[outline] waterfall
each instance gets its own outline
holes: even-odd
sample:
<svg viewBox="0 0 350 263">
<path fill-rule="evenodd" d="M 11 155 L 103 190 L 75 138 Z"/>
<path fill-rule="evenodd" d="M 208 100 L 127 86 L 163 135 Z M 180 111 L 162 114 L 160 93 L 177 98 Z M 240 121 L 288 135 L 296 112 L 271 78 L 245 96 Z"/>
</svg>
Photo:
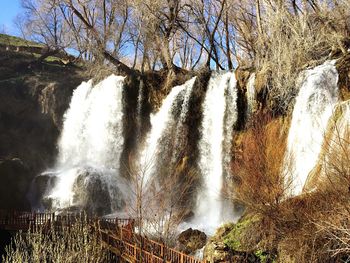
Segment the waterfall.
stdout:
<svg viewBox="0 0 350 263">
<path fill-rule="evenodd" d="M 157 113 L 151 115 L 151 129 L 147 136 L 144 148 L 140 155 L 139 167 L 138 172 L 143 176 L 142 180 L 144 185 L 150 182 L 151 177 L 153 174 L 156 164 L 156 160 L 158 155 L 160 151 L 160 140 L 166 131 L 171 129 L 175 130 L 178 128 L 172 126 L 177 123 L 172 112 L 176 109 L 177 105 L 176 101 L 179 99 L 183 99 L 182 107 L 180 115 L 180 119 L 185 119 L 188 111 L 188 104 L 190 96 L 195 80 L 195 78 L 193 78 L 182 85 L 173 87 L 171 91 L 165 99 L 162 104 L 162 105 Z"/>
<path fill-rule="evenodd" d="M 231 171 L 229 167 L 232 159 L 231 149 L 232 147 L 232 143 L 233 129 L 238 117 L 237 110 L 237 95 L 236 84 L 237 84 L 235 76 L 231 75 L 225 91 L 225 97 L 226 107 L 224 115 L 224 121 L 223 148 L 222 150 L 223 154 L 223 158 L 224 174 L 229 175 Z M 213 115 L 212 118 L 216 118 Z"/>
<path fill-rule="evenodd" d="M 247 85 L 246 98 L 247 96 L 247 119 L 249 119 L 249 118 L 254 111 L 256 110 L 257 106 L 256 96 L 255 83 L 255 73 L 254 73 L 252 74 L 251 74 L 248 80 Z"/>
<path fill-rule="evenodd" d="M 296 100 L 292 116 L 292 120 L 288 136 L 286 157 L 284 166 L 287 178 L 292 180 L 291 185 L 291 194 L 296 195 L 301 193 L 310 171 L 314 168 L 318 160 L 329 119 L 331 117 L 334 107 L 338 101 L 338 89 L 337 85 L 338 79 L 338 75 L 334 61 L 328 61 L 323 64 L 312 69 L 307 70 L 302 73 L 302 78 L 300 90 Z"/>
<path fill-rule="evenodd" d="M 92 81 L 84 82 L 74 91 L 69 108 L 64 117 L 64 121 L 62 133 L 58 145 L 59 153 L 55 167 L 50 173 L 57 178 L 55 185 L 46 198 L 53 200 L 54 208 L 62 208 L 73 205 L 82 200 L 74 200 L 77 193 L 77 189 L 76 180 L 80 174 L 82 185 L 88 185 L 87 181 L 93 174 L 94 181 L 99 183 L 102 189 L 108 188 L 111 205 L 116 194 L 115 185 L 118 174 L 120 157 L 123 147 L 124 142 L 123 135 L 123 95 L 124 77 L 112 75 L 107 78 L 95 86 L 92 85 Z"/>
<path fill-rule="evenodd" d="M 187 87 L 185 93 L 182 105 L 181 106 L 181 110 L 178 122 L 175 133 L 175 138 L 174 149 L 173 151 L 171 164 L 172 164 L 176 163 L 179 152 L 176 150 L 180 149 L 181 151 L 185 145 L 185 138 L 184 134 L 188 135 L 186 134 L 184 123 L 185 124 L 189 108 L 189 105 L 196 77 L 194 77 L 186 83 Z"/>
<path fill-rule="evenodd" d="M 227 73 L 213 74 L 209 82 L 208 87 L 202 108 L 203 110 L 203 118 L 201 126 L 201 138 L 199 142 L 200 157 L 199 158 L 199 166 L 203 179 L 203 186 L 198 195 L 195 217 L 193 221 L 197 228 L 204 230 L 208 233 L 212 233 L 218 225 L 231 218 L 225 218 L 224 213 L 230 211 L 232 207 L 223 207 L 224 199 L 222 195 L 225 167 L 224 163 L 226 157 L 226 163 L 229 162 L 232 136 L 233 126 L 237 119 L 237 106 L 236 102 L 237 98 L 235 73 L 228 72 Z"/>
</svg>

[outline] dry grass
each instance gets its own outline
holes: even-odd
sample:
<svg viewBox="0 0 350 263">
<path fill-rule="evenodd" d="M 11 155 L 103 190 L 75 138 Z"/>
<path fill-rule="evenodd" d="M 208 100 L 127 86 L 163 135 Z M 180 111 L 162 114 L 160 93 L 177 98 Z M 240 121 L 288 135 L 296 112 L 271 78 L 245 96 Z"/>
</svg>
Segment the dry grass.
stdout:
<svg viewBox="0 0 350 263">
<path fill-rule="evenodd" d="M 287 110 L 298 89 L 296 81 L 300 71 L 311 64 L 320 63 L 331 55 L 335 55 L 341 53 L 346 54 L 350 35 L 350 3 L 347 1 L 337 1 L 337 5 L 326 4 L 324 1 L 314 1 L 319 3 L 319 8 L 315 11 L 305 8 L 297 15 L 292 11 L 290 6 L 279 1 L 262 4 L 262 28 L 263 32 L 259 34 L 256 42 L 254 43 L 256 52 L 254 63 L 257 69 L 258 74 L 266 75 L 264 85 L 267 89 L 270 103 L 270 107 L 277 111 L 283 112 Z"/>
<path fill-rule="evenodd" d="M 7 247 L 7 254 L 3 260 L 4 262 L 9 263 L 36 262 L 65 262 L 69 263 L 84 262 L 98 263 L 99 262 L 108 262 L 108 254 L 102 247 L 99 236 L 95 230 L 97 225 L 88 224 L 85 217 L 80 217 L 73 225 L 67 226 L 62 225 L 58 228 L 52 224 L 45 225 L 27 233 L 18 233 L 14 238 L 12 246 Z"/>
</svg>

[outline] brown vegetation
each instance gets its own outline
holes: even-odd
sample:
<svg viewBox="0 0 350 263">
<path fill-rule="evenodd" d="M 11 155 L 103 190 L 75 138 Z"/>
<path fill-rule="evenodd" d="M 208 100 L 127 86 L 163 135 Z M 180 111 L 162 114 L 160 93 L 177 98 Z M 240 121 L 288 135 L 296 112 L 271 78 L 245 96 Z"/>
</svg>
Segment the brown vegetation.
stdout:
<svg viewBox="0 0 350 263">
<path fill-rule="evenodd" d="M 287 179 L 283 177 L 282 173 L 286 143 L 286 130 L 281 129 L 281 124 L 282 120 L 278 119 L 272 121 L 271 117 L 262 114 L 252 121 L 250 129 L 244 136 L 241 142 L 241 154 L 237 155 L 232 165 L 232 169 L 234 176 L 234 198 L 246 205 L 250 209 L 256 212 L 264 214 L 269 214 L 274 211 L 284 198 L 289 185 L 286 183 Z"/>
<path fill-rule="evenodd" d="M 229 227 L 221 237 L 227 245 L 234 251 L 243 251 L 271 259 L 275 259 L 279 262 L 345 262 L 349 260 L 350 237 L 349 232 L 350 225 L 349 178 L 350 164 L 349 160 L 350 152 L 349 141 L 348 106 L 345 101 L 334 114 L 334 124 L 330 125 L 321 160 L 321 168 L 317 169 L 318 180 L 314 180 L 314 186 L 311 191 L 296 197 L 288 198 L 288 185 L 283 177 L 285 166 L 282 170 L 285 143 L 281 125 L 278 121 L 270 121 L 260 117 L 260 123 L 253 122 L 251 131 L 243 137 L 242 142 L 243 151 L 238 159 L 234 160 L 233 167 L 235 175 L 236 193 L 235 197 L 246 206 L 245 216 L 235 225 Z"/>
<path fill-rule="evenodd" d="M 340 95 L 343 101 L 349 100 L 350 98 L 350 54 L 349 54 L 345 56 L 344 56 L 338 60 L 336 64 L 339 75 L 339 79 L 338 84 L 340 91 Z"/>
</svg>

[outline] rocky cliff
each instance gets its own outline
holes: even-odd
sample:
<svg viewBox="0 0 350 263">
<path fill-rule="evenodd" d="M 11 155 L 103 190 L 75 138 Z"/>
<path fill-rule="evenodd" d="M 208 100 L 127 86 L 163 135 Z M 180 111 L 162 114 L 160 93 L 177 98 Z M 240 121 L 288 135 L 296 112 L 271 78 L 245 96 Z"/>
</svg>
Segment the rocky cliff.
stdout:
<svg viewBox="0 0 350 263">
<path fill-rule="evenodd" d="M 53 163 L 56 151 L 55 145 L 58 138 L 64 112 L 68 106 L 73 89 L 83 80 L 82 74 L 83 70 L 74 66 L 67 66 L 45 62 L 34 66 L 29 63 L 33 56 L 23 53 L 8 51 L 0 51 L 0 58 L 0 171 L 1 189 L 0 208 L 19 208 L 26 209 L 30 208 L 27 195 L 32 178 Z"/>
</svg>

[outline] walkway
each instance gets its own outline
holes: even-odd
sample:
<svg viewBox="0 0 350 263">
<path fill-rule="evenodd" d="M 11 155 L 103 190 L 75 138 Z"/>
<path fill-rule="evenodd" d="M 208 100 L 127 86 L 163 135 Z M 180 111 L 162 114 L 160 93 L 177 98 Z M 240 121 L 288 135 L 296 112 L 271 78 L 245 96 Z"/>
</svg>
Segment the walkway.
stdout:
<svg viewBox="0 0 350 263">
<path fill-rule="evenodd" d="M 101 241 L 104 247 L 127 262 L 134 263 L 209 263 L 208 261 L 200 260 L 157 242 L 137 234 L 134 230 L 134 219 L 104 218 L 95 218 L 93 219 L 87 219 L 87 222 L 98 222 L 99 230 Z M 0 229 L 11 231 L 26 231 L 54 223 L 58 230 L 63 226 L 69 226 L 75 223 L 78 217 L 76 214 L 56 215 L 55 213 L 36 213 L 12 211 L 0 211 Z"/>
</svg>

